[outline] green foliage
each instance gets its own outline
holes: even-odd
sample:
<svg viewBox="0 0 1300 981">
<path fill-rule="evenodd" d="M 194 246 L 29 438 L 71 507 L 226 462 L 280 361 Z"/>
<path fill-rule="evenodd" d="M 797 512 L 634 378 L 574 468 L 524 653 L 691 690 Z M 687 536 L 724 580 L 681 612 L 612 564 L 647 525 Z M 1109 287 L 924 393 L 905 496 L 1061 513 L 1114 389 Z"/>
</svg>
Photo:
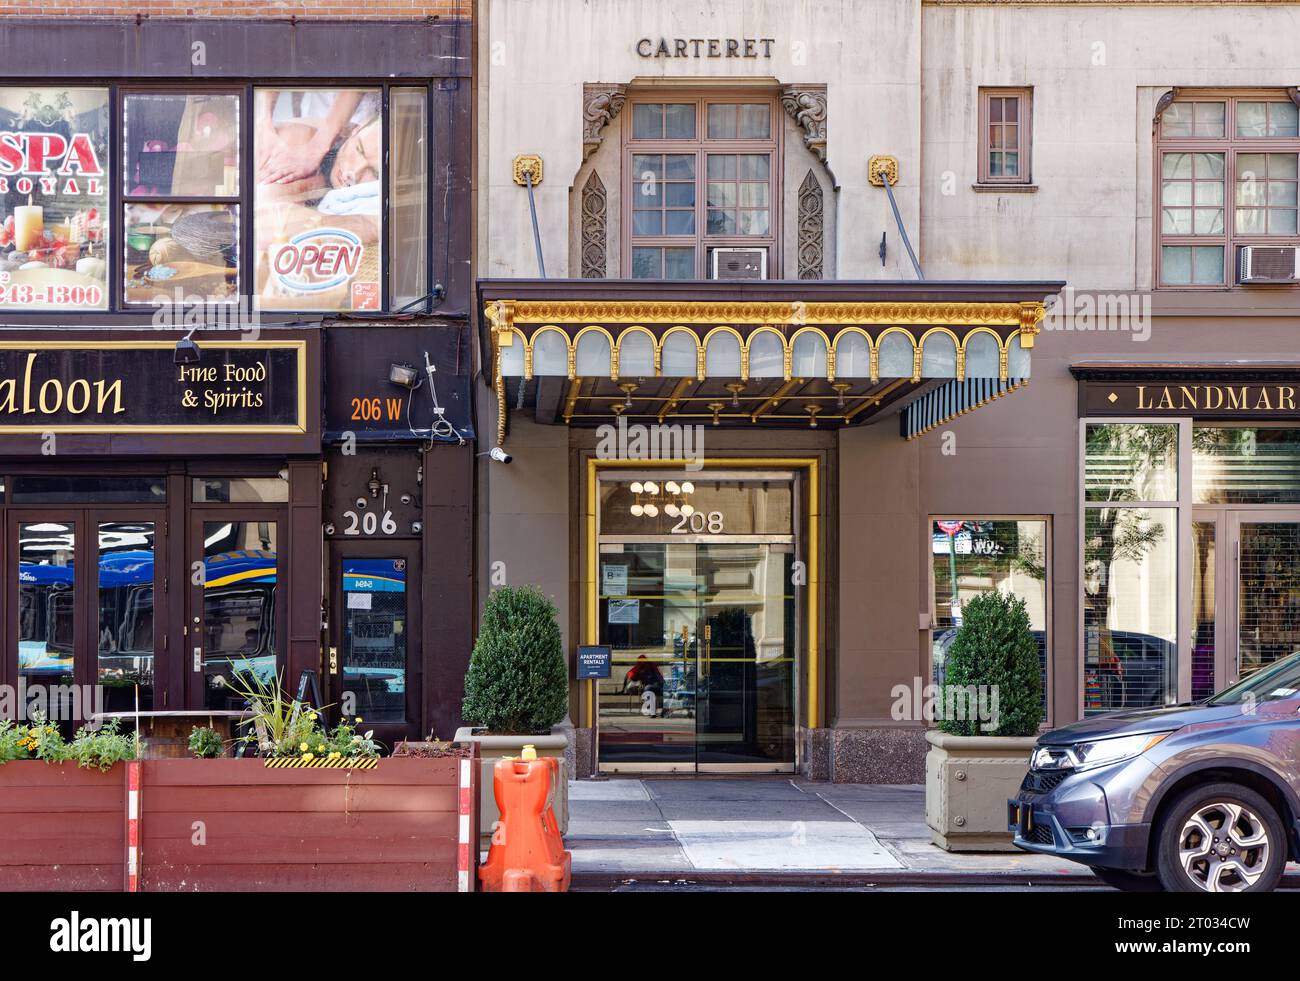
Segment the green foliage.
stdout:
<svg viewBox="0 0 1300 981">
<path fill-rule="evenodd" d="M 42 760 L 48 763 L 75 762 L 80 767 L 106 770 L 119 762 L 136 758 L 138 754 L 138 741 L 136 735 L 121 733 L 119 720 L 114 719 L 97 728 L 80 727 L 71 742 L 65 740 L 55 725 L 42 719 L 37 719 L 25 725 L 6 720 L 0 721 L 0 763 L 16 760 Z"/>
<path fill-rule="evenodd" d="M 943 731 L 957 735 L 1028 736 L 1036 734 L 1042 719 L 1042 695 L 1038 644 L 1032 632 L 1024 601 L 1014 596 L 991 592 L 974 597 L 964 607 L 962 624 L 954 638 L 947 654 L 942 705 L 947 706 L 962 698 L 971 703 L 967 693 L 981 689 L 985 692 L 984 705 L 993 706 L 993 692 L 997 693 L 997 718 L 982 720 L 969 711 L 964 719 L 945 717 L 938 725 Z M 997 725 L 985 728 L 993 720 Z"/>
<path fill-rule="evenodd" d="M 191 753 L 197 758 L 216 758 L 224 755 L 224 741 L 219 733 L 215 729 L 208 727 L 194 727 L 189 737 L 188 746 Z"/>
<path fill-rule="evenodd" d="M 373 731 L 358 733 L 355 726 L 364 720 L 357 716 L 351 724 L 345 719 L 327 733 L 324 727 L 319 712 L 303 702 L 288 696 L 281 686 L 279 677 L 267 682 L 252 673 L 227 680 L 229 688 L 246 699 L 253 717 L 251 730 L 239 739 L 255 746 L 262 757 L 301 757 L 305 759 L 351 757 L 374 758 L 380 755 L 381 746 L 373 737 Z"/>
<path fill-rule="evenodd" d="M 529 586 L 521 588 L 501 587 L 490 593 L 485 603 L 482 620 L 465 681 L 465 694 L 462 709 L 463 717 L 499 734 L 533 734 L 549 732 L 550 727 L 564 718 L 568 709 L 568 676 L 556 608 L 538 588 Z"/>
</svg>

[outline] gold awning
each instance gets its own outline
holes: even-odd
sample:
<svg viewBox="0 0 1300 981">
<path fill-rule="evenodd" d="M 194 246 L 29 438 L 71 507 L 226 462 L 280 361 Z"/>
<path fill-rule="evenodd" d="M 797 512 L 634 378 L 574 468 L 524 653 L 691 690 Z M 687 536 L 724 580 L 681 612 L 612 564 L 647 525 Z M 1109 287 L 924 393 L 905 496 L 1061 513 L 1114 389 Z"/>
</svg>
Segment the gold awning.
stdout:
<svg viewBox="0 0 1300 981">
<path fill-rule="evenodd" d="M 925 293 L 925 299 L 801 300 L 591 298 L 565 294 L 564 286 L 586 295 L 603 285 L 608 292 L 645 291 L 654 284 L 529 281 L 535 293 L 543 283 L 551 295 L 541 298 L 511 296 L 510 281 L 480 284 L 492 378 L 501 411 L 500 437 L 510 408 L 532 410 L 539 422 L 595 426 L 618 418 L 726 426 L 808 427 L 852 425 L 895 412 L 948 384 L 956 391 L 1009 391 L 1030 377 L 1030 352 L 1045 312 L 1044 299 L 1056 284 L 1018 284 L 1011 296 L 968 300 L 969 284 L 836 284 L 836 291 Z M 796 283 L 760 283 L 765 294 L 827 292 L 827 285 Z M 738 293 L 757 291 L 753 284 L 709 283 L 710 293 L 723 285 Z M 934 298 L 947 287 L 962 295 L 950 299 Z M 692 284 L 663 285 L 677 292 Z"/>
</svg>

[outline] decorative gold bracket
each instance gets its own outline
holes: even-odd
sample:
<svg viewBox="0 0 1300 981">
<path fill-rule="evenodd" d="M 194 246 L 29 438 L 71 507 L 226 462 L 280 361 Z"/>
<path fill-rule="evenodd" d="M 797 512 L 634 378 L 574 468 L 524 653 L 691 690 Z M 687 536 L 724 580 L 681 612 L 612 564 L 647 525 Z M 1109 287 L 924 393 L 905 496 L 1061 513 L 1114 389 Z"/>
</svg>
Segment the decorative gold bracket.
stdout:
<svg viewBox="0 0 1300 981">
<path fill-rule="evenodd" d="M 543 163 L 541 155 L 531 154 L 516 155 L 513 161 L 513 181 L 520 186 L 526 186 L 527 182 L 526 175 L 531 175 L 532 186 L 539 186 L 543 181 Z"/>
<path fill-rule="evenodd" d="M 868 180 L 874 186 L 883 187 L 886 176 L 891 187 L 897 183 L 899 171 L 899 165 L 896 157 L 888 155 L 872 155 L 868 161 Z"/>
</svg>

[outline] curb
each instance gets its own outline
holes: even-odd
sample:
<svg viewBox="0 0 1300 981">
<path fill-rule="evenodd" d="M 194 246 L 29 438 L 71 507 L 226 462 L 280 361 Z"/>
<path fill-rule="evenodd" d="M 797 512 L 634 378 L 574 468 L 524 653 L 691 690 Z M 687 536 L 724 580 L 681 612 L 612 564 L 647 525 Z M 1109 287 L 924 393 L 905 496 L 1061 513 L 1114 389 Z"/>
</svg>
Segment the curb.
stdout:
<svg viewBox="0 0 1300 981">
<path fill-rule="evenodd" d="M 840 889 L 933 887 L 1026 886 L 1062 886 L 1083 891 L 1110 889 L 1090 873 L 971 872 L 921 871 L 916 870 L 844 872 L 724 871 L 646 871 L 598 871 L 572 872 L 571 891 L 604 891 L 635 890 L 638 886 L 679 887 L 782 887 L 794 889 Z M 1278 889 L 1300 890 L 1300 874 L 1287 873 Z"/>
</svg>

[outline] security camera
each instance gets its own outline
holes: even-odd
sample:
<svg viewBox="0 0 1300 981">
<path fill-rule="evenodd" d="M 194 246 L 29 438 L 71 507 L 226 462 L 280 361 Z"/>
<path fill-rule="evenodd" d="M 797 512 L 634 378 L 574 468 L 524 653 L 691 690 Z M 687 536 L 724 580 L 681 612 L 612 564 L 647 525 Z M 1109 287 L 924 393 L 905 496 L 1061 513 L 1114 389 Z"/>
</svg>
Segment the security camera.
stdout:
<svg viewBox="0 0 1300 981">
<path fill-rule="evenodd" d="M 488 453 L 489 458 L 494 461 L 505 464 L 510 464 L 513 457 L 502 448 L 498 446 L 492 448 Z"/>
<path fill-rule="evenodd" d="M 355 500 L 355 505 L 358 510 L 365 510 L 367 507 L 367 502 L 364 497 L 360 497 Z"/>
</svg>

